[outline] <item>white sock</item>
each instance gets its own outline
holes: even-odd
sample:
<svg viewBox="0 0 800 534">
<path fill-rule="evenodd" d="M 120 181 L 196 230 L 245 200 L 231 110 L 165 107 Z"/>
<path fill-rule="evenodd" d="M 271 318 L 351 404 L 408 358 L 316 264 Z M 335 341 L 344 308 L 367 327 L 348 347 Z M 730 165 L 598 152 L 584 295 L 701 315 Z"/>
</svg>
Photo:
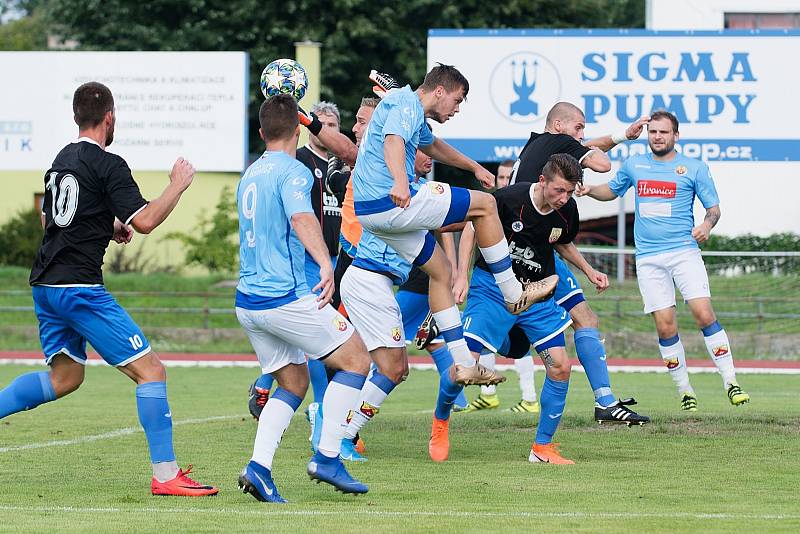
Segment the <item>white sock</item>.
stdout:
<svg viewBox="0 0 800 534">
<path fill-rule="evenodd" d="M 496 355 L 493 353 L 480 354 L 478 363 L 491 370 L 495 370 L 496 360 Z M 482 395 L 496 395 L 496 386 L 492 385 L 487 386 L 481 386 L 480 390 Z"/>
<path fill-rule="evenodd" d="M 659 348 L 662 359 L 667 367 L 678 389 L 679 393 L 689 393 L 694 394 L 694 391 L 690 384 L 686 362 L 685 351 L 681 341 L 679 340 L 674 344 L 666 347 L 659 344 Z"/>
<path fill-rule="evenodd" d="M 353 387 L 336 380 L 336 374 L 325 391 L 323 402 L 323 423 L 320 441 L 318 449 L 324 455 L 330 457 L 336 457 L 340 454 L 341 444 L 347 425 L 346 417 L 351 410 L 355 411 L 357 402 L 362 389 Z M 354 376 L 355 373 L 348 373 Z"/>
<path fill-rule="evenodd" d="M 464 339 L 460 313 L 457 307 L 454 305 L 451 307 L 432 314 L 439 328 L 441 336 L 445 339 L 448 349 L 452 356 L 455 364 L 465 367 L 472 367 L 476 363 Z"/>
<path fill-rule="evenodd" d="M 177 461 L 173 460 L 174 461 L 162 462 L 152 464 L 154 478 L 160 482 L 163 483 L 173 479 L 177 476 L 179 469 L 177 463 Z"/>
<path fill-rule="evenodd" d="M 368 423 L 378 412 L 383 402 L 396 385 L 383 375 L 379 375 L 386 384 L 389 391 L 385 391 L 370 379 L 365 382 L 360 394 L 356 409 L 352 410 L 352 416 L 343 436 L 352 440 L 366 423 Z"/>
<path fill-rule="evenodd" d="M 704 337 L 705 342 L 708 353 L 712 360 L 715 364 L 723 380 L 723 385 L 726 390 L 732 383 L 736 383 L 735 369 L 729 340 L 725 330 L 723 329 L 710 336 Z"/>
<path fill-rule="evenodd" d="M 288 427 L 295 412 L 294 408 L 282 400 L 271 395 L 265 406 L 259 419 L 252 458 L 257 463 L 271 470 L 274 455 L 279 445 L 284 432 Z"/>
<path fill-rule="evenodd" d="M 531 355 L 528 355 L 522 358 L 514 360 L 515 368 L 519 375 L 520 387 L 522 400 L 529 402 L 535 402 L 537 399 L 535 384 L 535 375 L 534 362 Z"/>
<path fill-rule="evenodd" d="M 488 264 L 497 284 L 500 288 L 506 302 L 514 303 L 518 301 L 522 295 L 522 285 L 514 275 L 509 255 L 509 249 L 507 241 L 504 239 L 496 244 L 485 248 L 481 247 L 480 250 L 484 259 Z"/>
</svg>

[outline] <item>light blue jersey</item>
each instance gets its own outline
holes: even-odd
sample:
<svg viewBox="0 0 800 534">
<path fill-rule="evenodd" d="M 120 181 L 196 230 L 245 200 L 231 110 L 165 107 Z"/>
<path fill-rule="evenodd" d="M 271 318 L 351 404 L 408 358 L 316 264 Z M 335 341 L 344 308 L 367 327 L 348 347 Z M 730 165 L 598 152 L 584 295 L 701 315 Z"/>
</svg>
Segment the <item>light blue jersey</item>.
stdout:
<svg viewBox="0 0 800 534">
<path fill-rule="evenodd" d="M 313 213 L 310 196 L 313 179 L 307 167 L 284 152 L 267 152 L 246 170 L 238 186 L 237 199 L 240 235 L 240 279 L 237 287 L 236 306 L 252 310 L 272 309 L 293 301 L 309 293 L 305 273 L 305 249 L 291 226 L 291 217 L 297 213 Z"/>
<path fill-rule="evenodd" d="M 706 209 L 719 204 L 719 199 L 707 165 L 703 161 L 677 154 L 671 161 L 656 161 L 651 154 L 633 156 L 625 161 L 615 177 L 608 184 L 612 192 L 621 197 L 629 188 L 634 187 L 636 197 L 634 234 L 637 258 L 685 248 L 699 248 L 691 234 L 694 224 L 693 206 L 696 195 Z"/>
<path fill-rule="evenodd" d="M 397 207 L 387 195 L 395 182 L 386 164 L 384 154 L 384 140 L 387 135 L 399 135 L 405 142 L 405 166 L 409 181 L 414 182 L 414 164 L 417 147 L 433 144 L 434 137 L 425 123 L 424 111 L 420 100 L 417 95 L 408 85 L 400 89 L 391 91 L 376 108 L 362 139 L 353 176 L 354 207 L 357 215 L 365 215 L 382 212 Z"/>
</svg>

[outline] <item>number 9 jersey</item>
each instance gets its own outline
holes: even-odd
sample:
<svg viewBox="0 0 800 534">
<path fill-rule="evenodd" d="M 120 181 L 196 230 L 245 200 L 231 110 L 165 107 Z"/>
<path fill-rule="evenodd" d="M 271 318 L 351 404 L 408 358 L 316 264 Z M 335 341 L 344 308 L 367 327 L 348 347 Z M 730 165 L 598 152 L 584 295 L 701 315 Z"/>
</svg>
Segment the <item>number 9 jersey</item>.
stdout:
<svg viewBox="0 0 800 534">
<path fill-rule="evenodd" d="M 143 198 L 127 164 L 120 156 L 107 152 L 91 139 L 83 137 L 65 147 L 58 154 L 44 177 L 45 192 L 43 208 L 45 219 L 44 237 L 35 259 L 29 281 L 31 285 L 95 285 L 103 283 L 102 266 L 105 251 L 113 235 L 115 217 L 126 224 L 148 204 Z"/>
</svg>

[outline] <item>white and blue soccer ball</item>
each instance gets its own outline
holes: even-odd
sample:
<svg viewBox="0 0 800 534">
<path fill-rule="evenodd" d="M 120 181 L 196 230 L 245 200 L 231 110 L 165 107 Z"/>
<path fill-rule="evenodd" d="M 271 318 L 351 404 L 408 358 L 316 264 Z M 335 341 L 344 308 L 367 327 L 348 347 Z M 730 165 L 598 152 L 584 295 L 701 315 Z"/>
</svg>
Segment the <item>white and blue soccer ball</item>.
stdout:
<svg viewBox="0 0 800 534">
<path fill-rule="evenodd" d="M 261 90 L 266 99 L 279 94 L 288 94 L 294 97 L 298 101 L 302 99 L 308 87 L 308 78 L 305 70 L 300 63 L 291 59 L 277 59 L 268 64 L 262 72 L 260 83 Z"/>
</svg>

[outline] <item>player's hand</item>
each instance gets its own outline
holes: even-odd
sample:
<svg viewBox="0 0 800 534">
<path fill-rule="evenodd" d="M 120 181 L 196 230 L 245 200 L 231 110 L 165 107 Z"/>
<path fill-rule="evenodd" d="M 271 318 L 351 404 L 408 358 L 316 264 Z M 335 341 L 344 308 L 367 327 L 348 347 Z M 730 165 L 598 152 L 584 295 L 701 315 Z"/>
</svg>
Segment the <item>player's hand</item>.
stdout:
<svg viewBox="0 0 800 534">
<path fill-rule="evenodd" d="M 692 236 L 696 241 L 698 243 L 702 243 L 708 240 L 710 236 L 710 228 L 704 223 L 700 224 L 692 229 Z"/>
<path fill-rule="evenodd" d="M 609 287 L 609 281 L 607 275 L 603 273 L 596 270 L 592 270 L 587 276 L 590 282 L 595 285 L 598 293 L 602 292 Z"/>
<path fill-rule="evenodd" d="M 628 140 L 632 140 L 636 139 L 640 136 L 643 131 L 645 125 L 647 125 L 649 121 L 649 117 L 645 116 L 640 118 L 634 122 L 626 129 L 625 134 Z"/>
<path fill-rule="evenodd" d="M 391 199 L 398 207 L 405 208 L 410 205 L 411 198 L 409 185 L 407 181 L 404 181 L 399 184 L 396 182 L 390 190 L 389 195 Z"/>
<path fill-rule="evenodd" d="M 298 119 L 300 123 L 308 129 L 310 133 L 316 136 L 318 135 L 322 129 L 323 125 L 319 120 L 316 114 L 306 112 L 303 108 L 298 105 Z"/>
<path fill-rule="evenodd" d="M 334 275 L 332 267 L 330 266 L 320 268 L 320 282 L 311 291 L 315 293 L 319 292 L 317 299 L 319 309 L 330 303 L 335 289 L 334 282 Z"/>
<path fill-rule="evenodd" d="M 174 164 L 172 170 L 169 175 L 171 183 L 181 188 L 181 191 L 185 191 L 191 184 L 195 174 L 195 170 L 191 163 L 180 156 Z"/>
<path fill-rule="evenodd" d="M 115 217 L 114 223 L 114 227 L 113 240 L 117 243 L 121 244 L 125 244 L 129 243 L 132 239 L 134 233 L 132 228 L 128 225 L 126 225 L 117 219 Z"/>
<path fill-rule="evenodd" d="M 582 197 L 590 194 L 592 187 L 591 185 L 579 183 L 576 187 L 574 192 L 574 196 L 578 197 Z"/>
<path fill-rule="evenodd" d="M 495 187 L 496 182 L 495 175 L 483 167 L 479 165 L 475 172 L 475 176 L 477 179 L 485 188 L 490 189 Z"/>
<path fill-rule="evenodd" d="M 453 287 L 453 294 L 456 304 L 463 304 L 467 297 L 469 289 L 469 282 L 466 274 L 458 273 L 454 282 Z"/>
</svg>

